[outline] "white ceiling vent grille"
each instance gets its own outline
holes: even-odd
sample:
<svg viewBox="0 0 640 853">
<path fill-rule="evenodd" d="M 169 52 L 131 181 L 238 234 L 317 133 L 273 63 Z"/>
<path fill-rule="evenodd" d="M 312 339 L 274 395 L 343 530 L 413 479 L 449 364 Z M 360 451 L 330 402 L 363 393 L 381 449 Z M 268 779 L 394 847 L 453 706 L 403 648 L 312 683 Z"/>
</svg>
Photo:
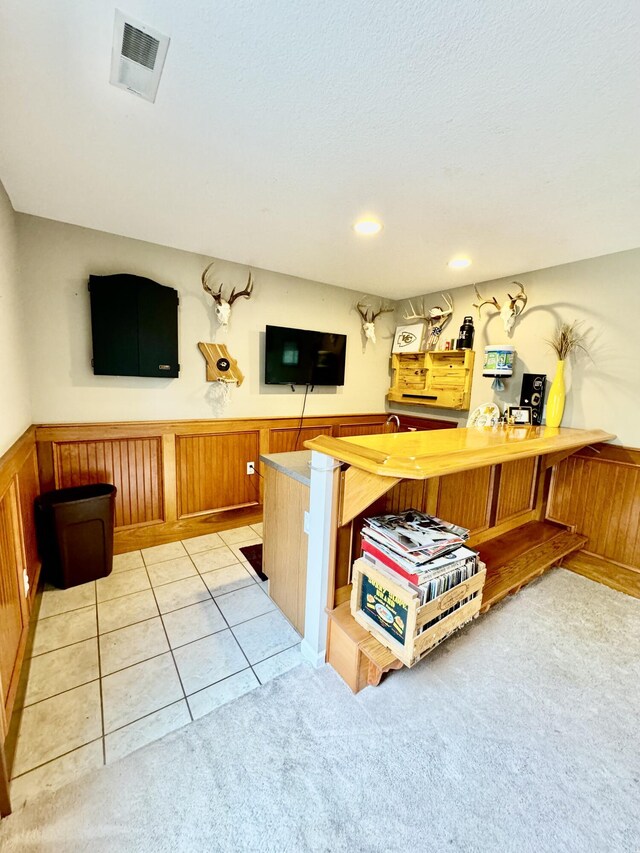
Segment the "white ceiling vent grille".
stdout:
<svg viewBox="0 0 640 853">
<path fill-rule="evenodd" d="M 110 82 L 114 85 L 127 90 L 154 103 L 169 44 L 169 38 L 123 14 L 120 10 L 116 10 L 115 20 Z"/>
</svg>

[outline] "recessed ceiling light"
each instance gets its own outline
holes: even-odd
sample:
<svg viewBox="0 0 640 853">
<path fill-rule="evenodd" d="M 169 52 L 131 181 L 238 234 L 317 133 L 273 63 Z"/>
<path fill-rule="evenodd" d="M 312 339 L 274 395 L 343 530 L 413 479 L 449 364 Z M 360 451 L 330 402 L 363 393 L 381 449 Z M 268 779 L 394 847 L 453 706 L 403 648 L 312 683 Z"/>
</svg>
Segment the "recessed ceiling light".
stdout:
<svg viewBox="0 0 640 853">
<path fill-rule="evenodd" d="M 381 231 L 383 227 L 381 223 L 373 219 L 364 219 L 357 222 L 353 226 L 353 230 L 360 235 L 369 236 L 375 235 Z"/>
<path fill-rule="evenodd" d="M 454 258 L 448 262 L 448 266 L 453 269 L 462 269 L 467 267 L 471 265 L 471 260 L 467 258 L 462 257 L 458 258 Z"/>
</svg>

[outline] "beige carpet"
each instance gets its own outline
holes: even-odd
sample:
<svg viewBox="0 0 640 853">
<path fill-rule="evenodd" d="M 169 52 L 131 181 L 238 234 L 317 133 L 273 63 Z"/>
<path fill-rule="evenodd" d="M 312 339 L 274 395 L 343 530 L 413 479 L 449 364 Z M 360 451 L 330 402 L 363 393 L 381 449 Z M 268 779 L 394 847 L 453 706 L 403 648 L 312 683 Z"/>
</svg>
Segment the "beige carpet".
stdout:
<svg viewBox="0 0 640 853">
<path fill-rule="evenodd" d="M 331 670 L 300 667 L 183 729 L 30 805 L 0 825 L 0 849 L 5 853 L 76 851 L 363 851 L 567 851 L 604 853 L 640 850 L 639 802 L 640 602 L 562 570 L 555 570 L 476 621 L 414 669 L 394 673 L 379 687 L 354 696 Z"/>
</svg>

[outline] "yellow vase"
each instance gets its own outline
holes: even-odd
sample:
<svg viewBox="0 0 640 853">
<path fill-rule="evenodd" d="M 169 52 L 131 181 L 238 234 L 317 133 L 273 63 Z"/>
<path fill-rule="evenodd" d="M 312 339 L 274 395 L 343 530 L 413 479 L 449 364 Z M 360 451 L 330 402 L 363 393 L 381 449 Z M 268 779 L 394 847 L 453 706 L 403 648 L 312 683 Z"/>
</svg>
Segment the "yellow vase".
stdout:
<svg viewBox="0 0 640 853">
<path fill-rule="evenodd" d="M 557 362 L 556 373 L 550 389 L 547 401 L 546 416 L 546 425 L 550 427 L 559 427 L 562 420 L 564 409 L 566 392 L 565 392 L 564 369 L 565 363 L 562 359 Z"/>
</svg>

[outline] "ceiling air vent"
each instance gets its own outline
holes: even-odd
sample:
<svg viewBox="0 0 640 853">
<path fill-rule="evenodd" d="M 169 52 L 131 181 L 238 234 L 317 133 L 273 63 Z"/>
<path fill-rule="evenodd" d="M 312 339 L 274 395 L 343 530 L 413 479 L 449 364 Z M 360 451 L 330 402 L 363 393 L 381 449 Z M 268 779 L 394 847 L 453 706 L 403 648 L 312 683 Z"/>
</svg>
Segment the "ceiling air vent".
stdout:
<svg viewBox="0 0 640 853">
<path fill-rule="evenodd" d="M 114 85 L 127 90 L 151 102 L 155 101 L 159 83 L 169 44 L 169 38 L 147 26 L 138 22 L 116 9 L 110 82 Z"/>
</svg>

